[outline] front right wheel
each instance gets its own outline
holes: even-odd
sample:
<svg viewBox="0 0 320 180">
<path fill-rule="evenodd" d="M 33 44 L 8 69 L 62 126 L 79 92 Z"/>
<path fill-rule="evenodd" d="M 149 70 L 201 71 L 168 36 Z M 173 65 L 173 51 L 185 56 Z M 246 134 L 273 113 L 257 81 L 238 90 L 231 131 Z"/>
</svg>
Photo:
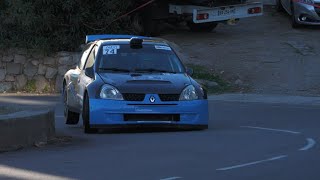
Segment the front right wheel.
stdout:
<svg viewBox="0 0 320 180">
<path fill-rule="evenodd" d="M 292 2 L 291 5 L 291 22 L 292 28 L 297 28 L 301 27 L 301 24 L 298 23 L 296 19 L 295 12 L 294 4 Z"/>
<path fill-rule="evenodd" d="M 99 130 L 98 129 L 90 127 L 90 115 L 89 102 L 89 98 L 87 94 L 86 94 L 84 98 L 83 106 L 82 110 L 83 109 L 82 115 L 84 130 L 84 132 L 88 134 L 95 133 Z"/>
</svg>

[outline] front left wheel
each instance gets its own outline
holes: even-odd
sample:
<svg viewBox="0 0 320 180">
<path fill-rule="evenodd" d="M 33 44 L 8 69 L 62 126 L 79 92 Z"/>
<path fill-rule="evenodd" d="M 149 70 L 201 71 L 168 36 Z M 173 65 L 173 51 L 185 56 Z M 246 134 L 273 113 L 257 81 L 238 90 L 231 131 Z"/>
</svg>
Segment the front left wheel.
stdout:
<svg viewBox="0 0 320 180">
<path fill-rule="evenodd" d="M 71 125 L 73 125 L 78 124 L 80 115 L 78 114 L 80 113 L 73 112 L 69 110 L 68 103 L 68 94 L 66 89 L 64 87 L 63 89 L 63 93 L 64 109 L 64 115 L 66 122 L 66 124 Z"/>
<path fill-rule="evenodd" d="M 83 105 L 83 106 L 82 110 L 83 108 L 82 116 L 84 129 L 84 133 L 88 134 L 97 133 L 98 131 L 98 129 L 94 128 L 93 129 L 90 125 L 90 111 L 89 106 L 90 108 L 89 104 L 90 106 L 89 102 L 89 98 L 87 94 L 85 94 Z"/>
</svg>

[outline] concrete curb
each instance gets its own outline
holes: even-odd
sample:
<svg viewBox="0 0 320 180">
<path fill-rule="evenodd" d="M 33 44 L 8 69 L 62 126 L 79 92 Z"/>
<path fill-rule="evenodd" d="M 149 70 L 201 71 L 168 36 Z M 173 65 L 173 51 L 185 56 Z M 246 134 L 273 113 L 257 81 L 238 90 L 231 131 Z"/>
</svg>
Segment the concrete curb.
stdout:
<svg viewBox="0 0 320 180">
<path fill-rule="evenodd" d="M 320 97 L 311 97 L 297 96 L 277 95 L 271 95 L 251 94 L 223 94 L 221 95 L 212 95 L 208 97 L 208 100 L 214 101 L 233 102 L 242 102 L 257 103 L 278 104 L 301 105 L 306 105 L 319 106 L 320 104 Z"/>
<path fill-rule="evenodd" d="M 55 135 L 55 126 L 54 109 L 33 109 L 31 110 L 26 110 L 4 115 L 0 115 L 0 152 L 8 151 L 17 149 L 29 146 L 35 145 L 35 143 L 46 142 Z"/>
</svg>

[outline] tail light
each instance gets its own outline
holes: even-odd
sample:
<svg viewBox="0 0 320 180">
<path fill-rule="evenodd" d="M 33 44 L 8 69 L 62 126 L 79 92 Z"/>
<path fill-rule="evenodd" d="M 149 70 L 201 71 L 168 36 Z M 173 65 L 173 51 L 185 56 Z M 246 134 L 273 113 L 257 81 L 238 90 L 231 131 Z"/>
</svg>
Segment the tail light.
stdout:
<svg viewBox="0 0 320 180">
<path fill-rule="evenodd" d="M 209 14 L 208 13 L 204 13 L 202 14 L 198 14 L 197 16 L 197 20 L 205 20 L 209 18 Z"/>
<path fill-rule="evenodd" d="M 256 7 L 248 9 L 248 14 L 257 14 L 262 12 L 262 8 L 260 7 Z"/>
</svg>

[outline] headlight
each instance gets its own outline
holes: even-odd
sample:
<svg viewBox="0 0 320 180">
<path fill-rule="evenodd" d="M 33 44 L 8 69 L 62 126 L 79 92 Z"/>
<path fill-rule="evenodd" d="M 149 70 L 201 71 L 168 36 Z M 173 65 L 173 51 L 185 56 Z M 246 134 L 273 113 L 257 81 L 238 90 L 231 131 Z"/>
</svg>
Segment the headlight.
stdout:
<svg viewBox="0 0 320 180">
<path fill-rule="evenodd" d="M 123 100 L 123 96 L 122 95 L 117 88 L 114 87 L 110 85 L 106 84 L 102 86 L 100 94 L 100 98 L 105 99 L 119 100 Z"/>
<path fill-rule="evenodd" d="M 199 99 L 198 95 L 197 95 L 195 87 L 192 85 L 187 86 L 185 89 L 184 89 L 180 95 L 179 101 L 180 99 L 180 101 L 189 100 L 195 100 Z"/>
<path fill-rule="evenodd" d="M 314 0 L 298 0 L 296 1 L 301 3 L 313 5 L 314 4 Z"/>
</svg>

